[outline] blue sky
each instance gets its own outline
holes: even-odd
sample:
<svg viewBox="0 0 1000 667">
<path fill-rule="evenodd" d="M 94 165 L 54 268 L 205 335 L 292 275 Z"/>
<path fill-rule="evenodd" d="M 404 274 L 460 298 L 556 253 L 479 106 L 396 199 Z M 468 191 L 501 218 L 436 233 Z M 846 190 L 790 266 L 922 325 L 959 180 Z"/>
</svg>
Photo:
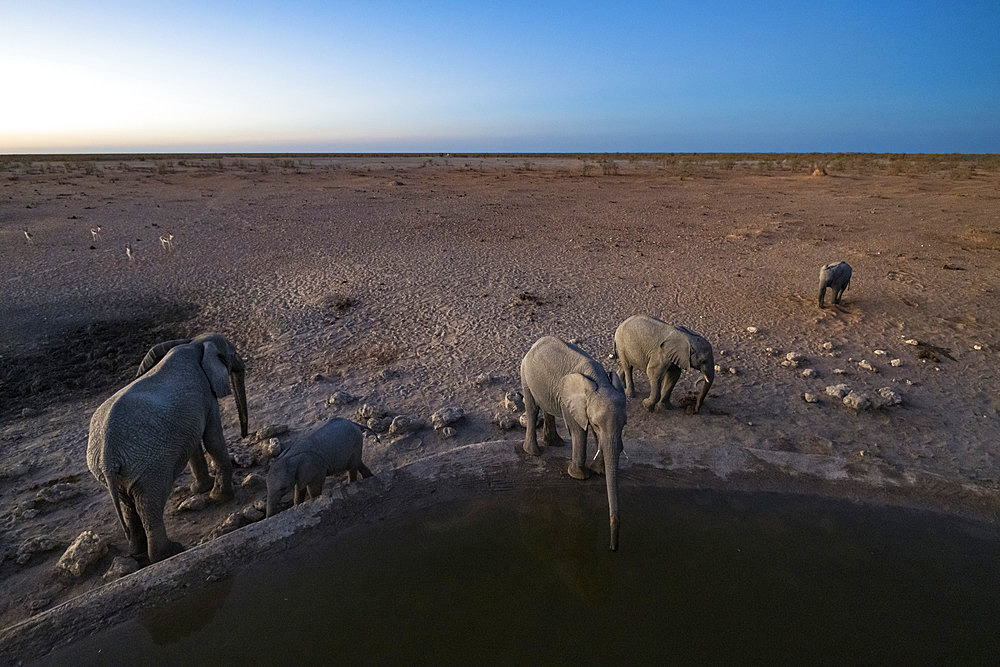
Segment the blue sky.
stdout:
<svg viewBox="0 0 1000 667">
<path fill-rule="evenodd" d="M 281 2 L 0 0 L 0 152 L 181 151 L 667 151 L 815 151 L 1000 153 L 1000 2 L 627 2 Z"/>
</svg>

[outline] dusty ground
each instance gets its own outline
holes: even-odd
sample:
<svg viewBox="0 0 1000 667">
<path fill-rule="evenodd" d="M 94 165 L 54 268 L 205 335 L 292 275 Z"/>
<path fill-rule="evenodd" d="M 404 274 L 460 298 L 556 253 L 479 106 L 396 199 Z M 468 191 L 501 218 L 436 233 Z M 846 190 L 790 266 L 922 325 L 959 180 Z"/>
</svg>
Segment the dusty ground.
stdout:
<svg viewBox="0 0 1000 667">
<path fill-rule="evenodd" d="M 632 400 L 625 435 L 626 450 L 652 450 L 666 441 L 703 451 L 721 443 L 877 461 L 888 472 L 930 472 L 946 484 L 974 484 L 1000 496 L 999 440 L 1000 208 L 996 162 L 831 160 L 827 176 L 810 176 L 811 163 L 696 159 L 622 160 L 615 166 L 570 158 L 367 158 L 53 162 L 0 161 L 0 488 L 0 628 L 99 584 L 113 556 L 127 549 L 106 492 L 86 469 L 87 426 L 95 407 L 131 379 L 146 348 L 160 340 L 216 329 L 232 337 L 247 360 L 251 430 L 287 423 L 286 444 L 332 415 L 355 417 L 362 402 L 425 420 L 438 407 L 457 404 L 467 412 L 449 440 L 431 430 L 366 444 L 366 461 L 375 473 L 466 443 L 503 437 L 493 420 L 506 391 L 519 388 L 518 362 L 534 340 L 548 333 L 575 340 L 610 367 L 612 331 L 627 316 L 645 312 L 698 331 L 713 343 L 721 370 L 700 416 L 681 409 L 651 415 Z M 206 538 L 225 517 L 263 497 L 264 489 L 237 487 L 236 501 L 194 512 L 175 511 L 188 494 L 186 472 L 166 508 L 168 532 L 188 546 Z M 64 547 L 86 528 L 111 538 L 112 550 L 80 581 L 53 573 Z M 825 386 L 842 382 L 871 394 L 888 385 L 903 395 L 902 406 L 856 413 L 823 393 Z M 842 258 L 855 268 L 841 308 L 816 308 L 816 276 L 821 265 Z M 232 399 L 222 404 L 231 447 L 241 449 Z M 694 373 L 687 373 L 674 394 L 682 405 L 694 394 Z M 326 403 L 340 389 L 361 399 L 344 407 Z M 779 365 L 788 351 L 808 357 L 797 369 Z M 175 252 L 162 251 L 158 236 L 173 233 Z M 935 351 L 906 344 L 913 338 L 942 349 Z M 264 468 L 238 468 L 235 480 Z M 805 403 L 803 392 L 820 395 L 819 403 Z"/>
</svg>

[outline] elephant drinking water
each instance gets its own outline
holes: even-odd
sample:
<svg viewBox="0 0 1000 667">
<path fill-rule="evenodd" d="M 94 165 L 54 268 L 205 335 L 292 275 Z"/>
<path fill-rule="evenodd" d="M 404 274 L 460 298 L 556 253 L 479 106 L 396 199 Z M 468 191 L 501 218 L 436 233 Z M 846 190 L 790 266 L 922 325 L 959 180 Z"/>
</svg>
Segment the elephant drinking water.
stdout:
<svg viewBox="0 0 1000 667">
<path fill-rule="evenodd" d="M 624 383 L 627 395 L 632 398 L 635 394 L 632 374 L 633 368 L 645 369 L 650 383 L 650 396 L 642 401 L 645 408 L 652 411 L 659 406 L 670 407 L 670 397 L 683 369 L 698 369 L 703 374 L 703 381 L 693 412 L 698 413 L 714 381 L 715 367 L 712 346 L 706 339 L 685 327 L 670 325 L 655 318 L 643 315 L 634 315 L 620 324 L 613 337 L 619 365 L 618 375 Z"/>
<path fill-rule="evenodd" d="M 622 447 L 622 430 L 626 422 L 626 401 L 617 376 L 609 375 L 599 363 L 578 347 L 550 335 L 537 340 L 523 359 L 521 365 L 522 392 L 525 404 L 527 430 L 523 449 L 535 457 L 541 454 L 536 435 L 536 422 L 539 410 L 543 413 L 543 440 L 546 445 L 555 446 L 563 444 L 555 429 L 555 415 L 562 416 L 571 435 L 572 449 L 568 472 L 574 479 L 587 479 L 593 471 L 605 473 L 609 506 L 611 538 L 610 549 L 616 551 L 618 544 L 619 521 L 617 468 Z M 586 465 L 587 434 L 591 431 L 595 434 L 598 451 L 589 469 Z"/>
<path fill-rule="evenodd" d="M 119 520 L 128 539 L 132 556 L 147 552 L 150 562 L 161 560 L 181 551 L 183 546 L 167 537 L 162 515 L 166 501 L 185 463 L 189 461 L 194 480 L 190 489 L 196 494 L 212 488 L 211 497 L 217 501 L 233 497 L 232 469 L 223 432 L 218 399 L 233 393 L 236 402 L 242 437 L 247 435 L 247 403 L 244 385 L 245 367 L 234 346 L 221 334 L 205 334 L 190 340 L 176 340 L 154 346 L 142 361 L 138 377 L 103 403 L 94 414 L 90 424 L 87 457 L 88 468 L 97 479 L 108 488 Z M 202 442 L 219 472 L 213 484 L 202 450 Z"/>
</svg>

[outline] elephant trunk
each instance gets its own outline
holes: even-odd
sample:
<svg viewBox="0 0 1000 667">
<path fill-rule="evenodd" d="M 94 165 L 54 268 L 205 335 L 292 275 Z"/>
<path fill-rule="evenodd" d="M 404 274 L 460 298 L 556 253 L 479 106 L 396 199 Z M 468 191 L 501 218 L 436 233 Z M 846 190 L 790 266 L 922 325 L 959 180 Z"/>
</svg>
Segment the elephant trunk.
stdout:
<svg viewBox="0 0 1000 667">
<path fill-rule="evenodd" d="M 230 381 L 239 417 L 241 433 L 241 437 L 247 437 L 248 433 L 248 426 L 247 403 L 245 388 L 245 371 L 241 363 L 238 367 L 234 367 L 229 373 Z"/>
<path fill-rule="evenodd" d="M 703 373 L 704 379 L 701 389 L 696 401 L 694 412 L 699 413 L 703 403 L 714 381 L 715 370 L 714 365 L 714 360 L 711 360 L 700 369 Z"/>
<path fill-rule="evenodd" d="M 825 281 L 821 286 L 819 292 L 818 304 L 820 308 L 824 308 L 824 302 L 825 294 L 827 287 Z"/>
<path fill-rule="evenodd" d="M 617 551 L 619 538 L 618 480 L 617 475 L 619 456 L 622 449 L 622 443 L 620 434 L 611 439 L 610 446 L 604 453 L 605 473 L 609 506 L 610 524 L 610 551 Z"/>
</svg>

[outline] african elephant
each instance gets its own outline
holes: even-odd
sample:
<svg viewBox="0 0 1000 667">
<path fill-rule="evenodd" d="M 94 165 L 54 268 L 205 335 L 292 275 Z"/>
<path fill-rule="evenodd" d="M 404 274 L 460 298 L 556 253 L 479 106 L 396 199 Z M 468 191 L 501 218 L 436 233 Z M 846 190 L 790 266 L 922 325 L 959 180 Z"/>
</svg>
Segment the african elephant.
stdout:
<svg viewBox="0 0 1000 667">
<path fill-rule="evenodd" d="M 621 323 L 614 334 L 614 343 L 619 365 L 618 375 L 624 384 L 628 397 L 634 397 L 635 393 L 632 372 L 635 367 L 645 369 L 650 383 L 650 396 L 642 401 L 644 407 L 651 411 L 659 406 L 670 408 L 670 397 L 683 369 L 699 369 L 703 376 L 701 388 L 693 412 L 698 413 L 714 381 L 715 367 L 712 346 L 706 339 L 685 327 L 669 325 L 655 318 L 643 315 L 635 315 Z"/>
<path fill-rule="evenodd" d="M 819 307 L 823 309 L 825 293 L 828 286 L 833 290 L 833 301 L 835 305 L 840 303 L 843 292 L 849 288 L 852 272 L 852 268 L 845 262 L 841 261 L 827 264 L 821 268 L 819 278 L 820 282 L 819 291 Z"/>
<path fill-rule="evenodd" d="M 309 499 L 321 496 L 325 477 L 330 474 L 347 472 L 349 481 L 356 481 L 359 473 L 364 479 L 373 475 L 361 459 L 363 441 L 361 427 L 348 419 L 334 418 L 298 441 L 271 464 L 267 477 L 267 495 L 266 516 L 270 517 L 279 511 L 278 506 L 284 494 L 294 488 L 293 501 L 296 505 L 305 500 L 307 491 Z"/>
<path fill-rule="evenodd" d="M 133 555 L 148 553 L 150 562 L 159 561 L 183 550 L 179 543 L 169 540 L 163 522 L 163 510 L 174 483 L 187 460 L 194 478 L 190 491 L 199 493 L 211 488 L 211 498 L 225 501 L 233 496 L 232 469 L 223 432 L 218 399 L 233 393 L 238 411 L 242 437 L 247 436 L 247 403 L 245 391 L 245 366 L 234 346 L 223 335 L 210 333 L 188 340 L 176 340 L 154 346 L 142 361 L 137 378 L 104 402 L 95 412 L 90 423 L 87 460 L 89 470 L 108 490 Z M 219 470 L 213 485 L 202 450 L 202 443 Z"/>
<path fill-rule="evenodd" d="M 568 473 L 575 479 L 588 479 L 592 470 L 605 474 L 609 507 L 611 536 L 610 549 L 617 550 L 619 529 L 618 485 L 617 470 L 622 446 L 622 431 L 626 421 L 626 400 L 617 376 L 607 373 L 600 363 L 579 348 L 552 336 L 546 336 L 537 340 L 522 360 L 521 376 L 527 426 L 524 450 L 534 456 L 540 455 L 536 432 L 536 422 L 539 410 L 543 413 L 543 441 L 548 446 L 564 445 L 555 428 L 555 415 L 562 415 L 571 436 L 572 450 Z M 587 435 L 592 430 L 597 440 L 597 452 L 588 470 L 586 463 Z"/>
</svg>

